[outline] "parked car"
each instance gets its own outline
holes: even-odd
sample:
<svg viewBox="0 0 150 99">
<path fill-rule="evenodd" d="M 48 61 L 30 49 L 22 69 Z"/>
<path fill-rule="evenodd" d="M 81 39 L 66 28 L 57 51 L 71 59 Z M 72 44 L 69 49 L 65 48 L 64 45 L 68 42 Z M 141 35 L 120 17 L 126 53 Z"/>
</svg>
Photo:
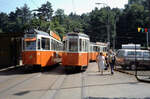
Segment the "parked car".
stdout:
<svg viewBox="0 0 150 99">
<path fill-rule="evenodd" d="M 127 49 L 119 49 L 116 54 L 116 64 L 119 65 L 124 69 L 127 69 L 125 68 L 129 67 L 129 69 L 135 69 L 135 64 L 138 66 L 143 66 L 150 67 L 150 51 L 146 50 L 141 50 Z M 136 52 L 136 56 L 135 54 Z"/>
</svg>

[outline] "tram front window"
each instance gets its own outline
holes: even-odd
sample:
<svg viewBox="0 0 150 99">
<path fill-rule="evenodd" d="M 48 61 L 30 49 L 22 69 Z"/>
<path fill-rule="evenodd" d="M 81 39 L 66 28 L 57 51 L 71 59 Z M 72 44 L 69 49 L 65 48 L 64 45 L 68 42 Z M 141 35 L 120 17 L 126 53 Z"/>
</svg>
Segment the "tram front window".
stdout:
<svg viewBox="0 0 150 99">
<path fill-rule="evenodd" d="M 69 39 L 69 51 L 75 52 L 78 51 L 78 39 Z"/>
<path fill-rule="evenodd" d="M 36 50 L 36 41 L 25 41 L 25 50 Z"/>
</svg>

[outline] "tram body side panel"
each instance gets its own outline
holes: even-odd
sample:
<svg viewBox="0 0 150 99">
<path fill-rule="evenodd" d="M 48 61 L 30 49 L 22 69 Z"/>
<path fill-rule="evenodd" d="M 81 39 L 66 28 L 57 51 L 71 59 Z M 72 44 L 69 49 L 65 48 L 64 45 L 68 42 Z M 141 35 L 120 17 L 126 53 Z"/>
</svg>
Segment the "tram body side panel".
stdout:
<svg viewBox="0 0 150 99">
<path fill-rule="evenodd" d="M 97 57 L 99 53 L 97 52 L 96 51 L 95 60 L 97 60 Z"/>
<path fill-rule="evenodd" d="M 41 58 L 41 67 L 49 66 L 55 64 L 54 60 L 55 58 L 55 52 L 53 51 L 42 51 L 40 52 L 41 56 L 40 54 Z"/>
<path fill-rule="evenodd" d="M 96 57 L 97 53 L 95 52 L 91 52 L 91 61 L 95 61 L 96 59 Z"/>
<path fill-rule="evenodd" d="M 23 58 L 22 56 L 23 60 L 23 64 L 28 65 L 40 65 L 40 61 L 37 62 L 37 55 L 37 51 L 24 51 L 23 53 L 22 51 Z M 40 60 L 40 56 L 38 59 L 39 60 Z"/>
<path fill-rule="evenodd" d="M 79 65 L 82 66 L 88 66 L 89 60 L 88 56 L 89 58 L 88 53 L 80 53 L 79 56 Z"/>
<path fill-rule="evenodd" d="M 94 61 L 94 52 L 92 52 L 90 53 L 91 57 L 91 61 Z"/>
<path fill-rule="evenodd" d="M 87 66 L 89 61 L 89 58 L 87 57 L 89 57 L 88 54 L 89 53 L 66 53 L 64 52 L 62 56 L 62 65 L 65 66 Z"/>
<path fill-rule="evenodd" d="M 50 66 L 58 63 L 61 57 L 60 56 L 58 60 L 58 56 L 57 58 L 56 53 L 55 51 L 26 51 L 24 52 L 23 53 L 23 64 L 28 65 L 41 65 L 41 67 Z"/>
<path fill-rule="evenodd" d="M 92 59 L 92 52 L 89 52 L 89 61 L 93 60 Z"/>
</svg>

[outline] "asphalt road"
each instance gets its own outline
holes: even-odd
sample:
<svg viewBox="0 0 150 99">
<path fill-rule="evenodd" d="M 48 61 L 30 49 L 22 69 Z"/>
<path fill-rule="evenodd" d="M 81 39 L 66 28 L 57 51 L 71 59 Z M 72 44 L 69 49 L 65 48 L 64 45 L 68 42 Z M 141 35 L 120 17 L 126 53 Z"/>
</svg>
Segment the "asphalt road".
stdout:
<svg viewBox="0 0 150 99">
<path fill-rule="evenodd" d="M 7 69 L 0 71 L 0 99 L 100 99 L 98 98 L 107 99 L 119 98 L 118 99 L 122 98 L 126 99 L 127 98 L 145 98 L 149 97 L 150 99 L 150 85 L 149 83 L 145 83 L 139 82 L 137 81 L 134 75 L 130 75 L 118 72 L 115 72 L 114 75 L 110 75 L 110 70 L 105 71 L 103 75 L 102 75 L 98 72 L 97 65 L 94 61 L 93 63 L 90 63 L 88 69 L 84 72 L 79 72 L 68 74 L 66 74 L 63 67 L 59 66 L 47 68 L 48 69 L 41 72 L 41 71 L 33 69 L 34 70 L 26 70 L 22 67 L 18 67 L 9 69 Z"/>
</svg>

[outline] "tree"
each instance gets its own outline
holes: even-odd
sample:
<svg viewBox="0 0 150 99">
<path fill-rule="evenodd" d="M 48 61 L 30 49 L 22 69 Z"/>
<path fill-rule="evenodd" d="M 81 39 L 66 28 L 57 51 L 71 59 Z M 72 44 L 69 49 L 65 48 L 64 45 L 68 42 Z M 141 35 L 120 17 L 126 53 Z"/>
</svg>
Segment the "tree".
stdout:
<svg viewBox="0 0 150 99">
<path fill-rule="evenodd" d="M 2 12 L 1 14 L 0 12 L 0 32 L 3 32 L 4 31 L 6 26 L 8 23 L 8 15 L 7 14 Z"/>
<path fill-rule="evenodd" d="M 36 10 L 39 12 L 37 14 L 39 18 L 46 21 L 50 21 L 52 19 L 53 11 L 50 1 L 49 3 L 48 0 L 46 4 L 42 4 L 42 6 Z"/>
<path fill-rule="evenodd" d="M 122 14 L 119 19 L 120 19 L 117 26 L 118 30 L 117 28 L 117 41 L 120 41 L 118 42 L 118 46 L 122 47 L 121 46 L 121 44 L 134 43 L 136 43 L 144 45 L 143 42 L 145 42 L 146 44 L 146 42 L 145 38 L 141 38 L 141 37 L 145 37 L 145 34 L 141 33 L 138 33 L 137 30 L 138 27 L 147 27 L 145 23 L 146 23 L 145 19 L 147 19 L 147 16 L 143 5 L 142 4 L 134 3 L 136 4 L 131 4 L 127 5 L 125 9 L 124 9 Z"/>
<path fill-rule="evenodd" d="M 62 9 L 57 9 L 57 11 L 55 13 L 55 17 L 57 17 L 57 19 L 61 25 L 62 23 L 63 25 L 65 17 L 64 10 Z"/>
</svg>

